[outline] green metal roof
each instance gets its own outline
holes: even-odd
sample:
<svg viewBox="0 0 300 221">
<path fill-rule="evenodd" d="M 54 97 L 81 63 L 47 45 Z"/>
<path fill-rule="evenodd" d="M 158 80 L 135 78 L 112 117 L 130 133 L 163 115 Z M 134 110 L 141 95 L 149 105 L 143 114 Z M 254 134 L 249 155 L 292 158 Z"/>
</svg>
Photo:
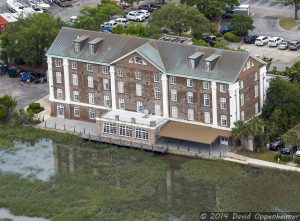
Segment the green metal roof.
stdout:
<svg viewBox="0 0 300 221">
<path fill-rule="evenodd" d="M 219 49 L 214 48 L 180 44 L 176 43 L 130 36 L 91 31 L 69 28 L 64 27 L 60 32 L 55 40 L 49 49 L 47 53 L 49 55 L 102 63 L 103 64 L 110 64 L 119 59 L 135 51 L 139 53 L 159 69 L 163 72 L 172 75 L 181 76 L 190 78 L 212 80 L 226 82 L 235 82 L 244 65 L 250 56 L 248 52 L 243 52 Z M 74 52 L 74 41 L 79 36 L 89 36 L 88 41 L 92 41 L 98 38 L 103 38 L 94 55 L 90 54 L 88 48 L 88 44 L 84 44 L 80 52 Z M 219 56 L 218 60 L 210 73 L 204 70 L 205 59 L 210 59 L 215 58 Z M 190 57 L 203 55 L 195 70 L 188 65 L 188 60 Z"/>
</svg>

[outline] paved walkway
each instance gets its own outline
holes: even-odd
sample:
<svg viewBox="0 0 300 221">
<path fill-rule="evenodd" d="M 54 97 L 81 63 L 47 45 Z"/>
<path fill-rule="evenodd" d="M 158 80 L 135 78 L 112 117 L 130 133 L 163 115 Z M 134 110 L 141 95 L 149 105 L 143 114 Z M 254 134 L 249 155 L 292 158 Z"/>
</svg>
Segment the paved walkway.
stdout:
<svg viewBox="0 0 300 221">
<path fill-rule="evenodd" d="M 226 153 L 224 159 L 225 160 L 234 162 L 247 165 L 261 167 L 265 167 L 277 169 L 286 170 L 291 171 L 300 172 L 300 168 L 287 165 L 284 165 L 257 159 L 251 158 L 241 155 L 230 152 L 231 153 Z"/>
</svg>

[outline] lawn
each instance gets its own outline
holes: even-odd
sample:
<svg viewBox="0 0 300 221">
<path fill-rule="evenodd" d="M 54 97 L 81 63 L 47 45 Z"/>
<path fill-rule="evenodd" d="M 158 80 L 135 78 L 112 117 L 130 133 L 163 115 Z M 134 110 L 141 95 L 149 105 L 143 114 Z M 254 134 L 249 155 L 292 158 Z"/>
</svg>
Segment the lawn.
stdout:
<svg viewBox="0 0 300 221">
<path fill-rule="evenodd" d="M 292 18 L 284 18 L 280 20 L 279 23 L 280 27 L 286 30 L 290 30 L 294 28 L 299 25 L 300 25 L 300 21 L 297 21 Z"/>
<path fill-rule="evenodd" d="M 262 152 L 252 152 L 244 150 L 242 150 L 237 153 L 240 154 L 244 156 L 253 158 L 257 159 L 271 162 L 276 163 L 282 164 L 286 165 L 288 163 L 282 161 L 278 162 L 277 160 L 274 160 L 275 155 L 279 153 L 270 151 Z"/>
</svg>

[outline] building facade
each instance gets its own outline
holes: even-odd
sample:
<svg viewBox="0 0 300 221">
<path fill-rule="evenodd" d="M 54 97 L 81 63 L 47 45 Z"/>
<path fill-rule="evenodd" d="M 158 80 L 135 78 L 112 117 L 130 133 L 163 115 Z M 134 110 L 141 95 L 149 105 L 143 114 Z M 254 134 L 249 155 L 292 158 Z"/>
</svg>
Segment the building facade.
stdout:
<svg viewBox="0 0 300 221">
<path fill-rule="evenodd" d="M 117 139 L 121 137 L 131 142 L 144 143 L 151 145 L 156 144 L 158 138 L 165 134 L 168 138 L 177 139 L 171 132 L 174 128 L 169 128 L 169 122 L 175 122 L 193 126 L 193 130 L 199 127 L 199 134 L 208 127 L 213 135 L 211 140 L 220 139 L 221 143 L 228 144 L 228 136 L 220 131 L 227 131 L 229 135 L 231 129 L 237 120 L 246 120 L 260 113 L 266 96 L 266 70 L 264 62 L 257 58 L 251 56 L 246 52 L 241 52 L 186 45 L 147 39 L 67 28 L 63 28 L 47 53 L 48 61 L 48 73 L 52 116 L 70 119 L 74 119 L 96 123 L 99 136 Z M 183 133 L 188 133 L 188 127 L 184 127 Z M 201 142 L 196 133 L 195 141 Z"/>
</svg>

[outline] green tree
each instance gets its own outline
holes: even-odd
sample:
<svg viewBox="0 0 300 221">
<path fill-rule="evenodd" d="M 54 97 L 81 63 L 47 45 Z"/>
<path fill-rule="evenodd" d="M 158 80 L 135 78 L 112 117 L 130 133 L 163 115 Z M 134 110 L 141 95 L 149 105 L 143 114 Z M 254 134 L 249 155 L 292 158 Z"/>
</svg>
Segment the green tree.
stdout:
<svg viewBox="0 0 300 221">
<path fill-rule="evenodd" d="M 277 0 L 277 1 L 286 5 L 286 6 L 293 5 L 294 7 L 294 16 L 295 20 L 298 20 L 298 12 L 300 8 L 300 0 Z"/>
<path fill-rule="evenodd" d="M 210 31 L 210 23 L 205 17 L 205 16 L 196 9 L 190 6 L 173 4 L 169 4 L 156 11 L 152 14 L 152 19 L 150 20 L 150 24 L 161 28 L 164 27 L 169 28 L 177 35 L 181 36 L 185 32 L 191 31 L 194 33 L 201 33 Z"/>
<path fill-rule="evenodd" d="M 124 27 L 120 24 L 117 25 L 117 26 L 113 28 L 112 33 L 117 34 L 122 34 L 124 30 Z"/>
<path fill-rule="evenodd" d="M 266 61 L 266 70 L 269 71 L 270 67 L 272 64 L 273 58 L 264 56 L 263 55 L 262 59 L 265 63 Z"/>
<path fill-rule="evenodd" d="M 291 67 L 288 67 L 283 71 L 280 73 L 282 74 L 289 77 L 292 82 L 300 82 L 300 61 L 295 62 Z"/>
<path fill-rule="evenodd" d="M 44 56 L 46 51 L 51 45 L 61 28 L 65 24 L 59 18 L 55 18 L 47 13 L 41 14 L 35 14 L 26 18 L 20 19 L 16 22 L 11 24 L 4 32 L 0 37 L 1 45 L 3 49 L 2 54 L 2 58 L 6 59 L 17 60 L 21 60 L 28 64 L 36 66 L 41 64 L 45 61 Z"/>
<path fill-rule="evenodd" d="M 231 132 L 231 138 L 236 142 L 234 143 L 239 142 L 239 146 L 241 145 L 241 141 L 247 137 L 248 136 L 246 128 L 246 125 L 244 121 L 238 121 L 234 123 L 234 127 Z"/>
<path fill-rule="evenodd" d="M 286 146 L 298 146 L 300 143 L 300 137 L 297 131 L 293 130 L 288 130 L 282 137 Z"/>
<path fill-rule="evenodd" d="M 121 14 L 125 11 L 119 7 L 115 2 L 109 1 L 102 1 L 102 4 L 98 4 L 96 7 L 87 6 L 82 9 L 81 8 L 80 14 L 73 24 L 72 27 L 77 28 L 89 30 L 99 31 L 100 29 L 100 25 L 104 23 L 106 21 L 111 18 L 111 16 L 118 14 Z"/>
<path fill-rule="evenodd" d="M 267 94 L 267 98 L 264 106 L 262 110 L 262 117 L 269 123 L 267 124 L 270 134 L 273 138 L 278 136 L 281 134 L 285 133 L 288 129 L 292 127 L 300 121 L 300 85 L 282 79 L 278 77 L 271 81 Z"/>
<path fill-rule="evenodd" d="M 193 7 L 196 6 L 200 12 L 204 14 L 206 17 L 211 18 L 212 18 L 220 14 L 228 9 L 233 7 L 239 5 L 239 1 L 237 0 L 181 0 L 182 5 L 183 4 L 186 4 Z"/>
<path fill-rule="evenodd" d="M 15 99 L 8 95 L 3 95 L 5 96 L 0 97 L 0 121 L 5 121 L 10 115 L 16 106 L 17 103 Z"/>
<path fill-rule="evenodd" d="M 253 30 L 254 29 L 253 22 L 252 18 L 249 16 L 238 14 L 236 16 L 235 14 L 231 20 L 230 25 L 234 31 L 235 34 L 239 36 L 243 36 L 248 35 L 249 30 Z"/>
</svg>

